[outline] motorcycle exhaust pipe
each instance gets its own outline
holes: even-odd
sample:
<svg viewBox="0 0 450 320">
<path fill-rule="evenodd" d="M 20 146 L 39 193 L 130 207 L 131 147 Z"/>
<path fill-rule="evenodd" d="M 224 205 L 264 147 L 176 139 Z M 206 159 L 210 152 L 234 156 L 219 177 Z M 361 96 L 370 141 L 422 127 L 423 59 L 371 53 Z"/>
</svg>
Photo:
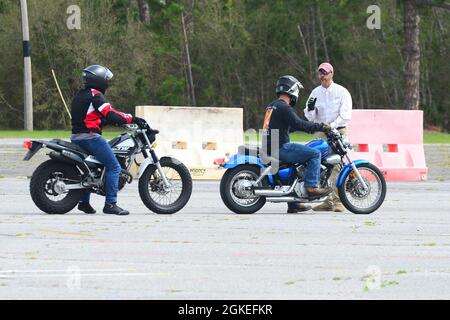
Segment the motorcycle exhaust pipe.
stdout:
<svg viewBox="0 0 450 320">
<path fill-rule="evenodd" d="M 296 179 L 293 184 L 291 186 L 287 191 L 280 190 L 276 190 L 268 189 L 267 190 L 261 189 L 254 190 L 254 194 L 258 196 L 273 197 L 279 197 L 286 196 L 292 193 L 298 181 Z"/>
<path fill-rule="evenodd" d="M 291 202 L 302 203 L 320 203 L 324 200 L 322 199 L 313 200 L 311 201 L 305 198 L 287 197 L 266 197 L 266 201 L 268 202 L 275 203 L 287 203 Z"/>
<path fill-rule="evenodd" d="M 81 170 L 82 170 L 84 174 L 90 174 L 90 170 L 80 157 L 74 153 L 63 150 L 61 153 L 59 152 L 54 151 L 49 154 L 49 157 L 54 160 L 72 165 L 78 165 Z"/>
<path fill-rule="evenodd" d="M 268 202 L 275 203 L 282 203 L 297 202 L 301 202 L 301 199 L 294 197 L 266 197 L 266 201 Z"/>
</svg>

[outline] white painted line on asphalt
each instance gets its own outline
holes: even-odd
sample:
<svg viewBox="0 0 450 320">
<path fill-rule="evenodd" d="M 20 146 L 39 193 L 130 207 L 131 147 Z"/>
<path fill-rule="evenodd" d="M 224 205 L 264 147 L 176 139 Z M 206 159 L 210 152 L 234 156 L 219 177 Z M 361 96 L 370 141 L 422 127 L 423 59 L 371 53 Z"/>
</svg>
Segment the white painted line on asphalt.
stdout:
<svg viewBox="0 0 450 320">
<path fill-rule="evenodd" d="M 67 272 L 67 269 L 62 269 L 60 270 L 0 270 L 0 274 L 5 273 L 50 273 Z M 133 270 L 127 269 L 80 269 L 80 270 L 88 272 L 122 272 L 131 271 Z"/>
<path fill-rule="evenodd" d="M 160 273 L 162 274 L 154 273 L 104 273 L 106 274 L 98 273 L 90 274 L 80 273 L 79 276 L 82 277 L 106 277 L 129 276 L 170 276 L 170 274 Z M 37 275 L 39 274 L 33 275 L 19 275 L 15 276 L 9 275 L 0 275 L 0 278 L 45 278 L 64 277 L 68 277 L 68 273 L 63 273 L 65 274 L 59 274 Z"/>
</svg>

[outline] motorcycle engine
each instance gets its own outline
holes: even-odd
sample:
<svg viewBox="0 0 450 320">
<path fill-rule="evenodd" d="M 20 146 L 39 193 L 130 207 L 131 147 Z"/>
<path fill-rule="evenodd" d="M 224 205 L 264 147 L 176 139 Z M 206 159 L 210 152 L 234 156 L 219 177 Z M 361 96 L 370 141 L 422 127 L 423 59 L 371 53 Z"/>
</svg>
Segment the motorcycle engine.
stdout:
<svg viewBox="0 0 450 320">
<path fill-rule="evenodd" d="M 119 162 L 121 167 L 122 167 L 122 171 L 120 174 L 119 178 L 118 187 L 119 191 L 122 190 L 127 183 L 131 183 L 132 178 L 129 174 L 127 170 L 129 168 L 130 164 L 130 159 L 128 156 L 116 155 L 116 157 Z"/>
<path fill-rule="evenodd" d="M 131 183 L 133 179 L 132 175 L 126 170 L 123 169 L 119 177 L 119 182 L 118 186 L 119 190 L 122 190 L 127 183 Z"/>
<path fill-rule="evenodd" d="M 306 190 L 304 186 L 304 181 L 297 183 L 294 190 L 298 197 L 303 198 L 307 198 L 308 196 Z"/>
<path fill-rule="evenodd" d="M 127 156 L 116 155 L 116 157 L 119 163 L 122 168 L 123 169 L 127 170 L 129 168 L 130 162 L 130 158 Z"/>
<path fill-rule="evenodd" d="M 327 168 L 323 165 L 321 165 L 320 174 L 320 186 L 322 187 L 326 187 L 328 186 L 327 175 Z M 304 181 L 306 172 L 306 169 L 304 165 L 301 165 L 297 167 L 297 176 L 301 181 Z M 298 183 L 296 189 L 297 189 L 299 185 Z M 303 187 L 303 182 L 301 183 Z"/>
<path fill-rule="evenodd" d="M 296 168 L 297 172 L 297 177 L 302 180 L 304 180 L 305 176 L 305 173 L 306 169 L 304 165 L 301 165 Z"/>
</svg>

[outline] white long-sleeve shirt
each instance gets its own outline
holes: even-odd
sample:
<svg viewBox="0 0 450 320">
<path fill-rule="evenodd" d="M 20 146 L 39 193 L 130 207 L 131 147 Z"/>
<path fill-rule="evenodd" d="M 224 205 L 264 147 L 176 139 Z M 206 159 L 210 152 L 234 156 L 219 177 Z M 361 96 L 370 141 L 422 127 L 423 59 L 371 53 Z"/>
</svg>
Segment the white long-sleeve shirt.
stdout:
<svg viewBox="0 0 450 320">
<path fill-rule="evenodd" d="M 348 90 L 342 86 L 333 82 L 327 89 L 322 86 L 319 86 L 312 91 L 307 101 L 312 97 L 317 98 L 314 111 L 309 111 L 307 105 L 304 110 L 305 116 L 308 120 L 318 123 L 329 123 L 333 128 L 342 127 L 346 127 L 351 118 L 352 108 L 352 99 Z"/>
</svg>

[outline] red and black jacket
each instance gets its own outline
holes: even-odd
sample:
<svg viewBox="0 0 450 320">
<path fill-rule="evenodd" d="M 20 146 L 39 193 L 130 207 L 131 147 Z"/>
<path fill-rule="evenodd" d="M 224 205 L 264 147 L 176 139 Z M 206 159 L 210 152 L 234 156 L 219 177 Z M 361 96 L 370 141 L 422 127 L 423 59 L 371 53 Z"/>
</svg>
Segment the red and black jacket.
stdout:
<svg viewBox="0 0 450 320">
<path fill-rule="evenodd" d="M 107 102 L 102 92 L 98 90 L 90 88 L 82 88 L 76 95 L 72 101 L 71 109 L 72 119 L 72 134 L 87 133 L 96 133 L 101 134 L 103 125 L 105 124 L 122 125 L 131 123 L 133 119 L 132 115 L 123 113 L 116 110 Z"/>
</svg>

